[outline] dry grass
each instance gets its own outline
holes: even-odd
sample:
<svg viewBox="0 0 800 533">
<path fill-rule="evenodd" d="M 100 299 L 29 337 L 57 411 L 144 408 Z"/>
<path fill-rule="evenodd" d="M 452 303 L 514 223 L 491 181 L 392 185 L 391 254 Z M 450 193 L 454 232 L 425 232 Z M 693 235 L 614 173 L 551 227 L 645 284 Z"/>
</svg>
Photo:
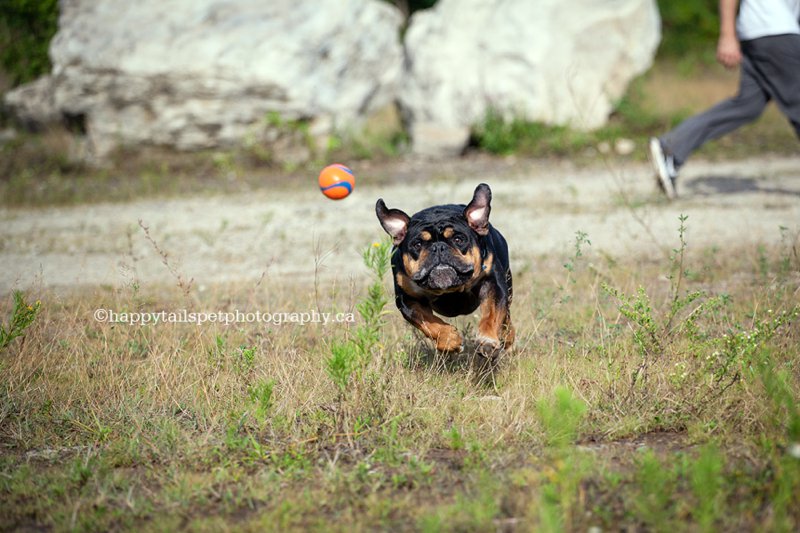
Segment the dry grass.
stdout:
<svg viewBox="0 0 800 533">
<path fill-rule="evenodd" d="M 203 290 L 150 286 L 35 294 L 43 308 L 29 330 L 0 353 L 0 495 L 0 528 L 259 530 L 265 529 L 584 530 L 588 527 L 663 529 L 794 529 L 800 524 L 800 462 L 785 452 L 798 437 L 796 405 L 800 335 L 796 318 L 780 326 L 770 337 L 743 339 L 731 349 L 736 356 L 719 381 L 711 357 L 739 332 L 763 331 L 773 318 L 796 308 L 799 280 L 796 248 L 688 252 L 678 296 L 700 288 L 707 293 L 677 312 L 671 326 L 665 327 L 676 292 L 675 264 L 587 255 L 570 258 L 542 258 L 536 270 L 516 275 L 514 315 L 519 345 L 491 370 L 468 352 L 450 360 L 434 354 L 392 310 L 361 376 L 340 393 L 325 371 L 332 344 L 355 332 L 342 326 L 166 324 L 144 326 L 98 323 L 92 317 L 97 307 L 120 311 L 199 310 L 298 310 L 351 311 L 363 295 L 359 285 L 315 292 L 314 286 L 267 278 L 259 285 L 221 285 Z M 640 351 L 631 334 L 647 321 L 624 316 L 604 284 L 632 296 L 641 285 L 649 296 L 656 342 Z M 688 316 L 697 316 L 698 334 L 686 327 Z M 458 325 L 470 332 L 474 321 L 463 318 Z M 634 442 L 657 453 L 651 456 L 628 443 Z M 2 317 L 8 317 L 11 302 L 3 301 Z"/>
</svg>

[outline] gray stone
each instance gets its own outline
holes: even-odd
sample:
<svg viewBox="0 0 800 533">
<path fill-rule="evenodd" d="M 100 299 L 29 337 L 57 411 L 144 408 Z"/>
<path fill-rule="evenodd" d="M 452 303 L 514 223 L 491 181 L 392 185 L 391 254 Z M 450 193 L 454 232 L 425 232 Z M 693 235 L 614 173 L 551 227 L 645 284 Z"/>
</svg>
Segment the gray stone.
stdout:
<svg viewBox="0 0 800 533">
<path fill-rule="evenodd" d="M 469 140 L 470 130 L 469 126 L 455 126 L 433 122 L 414 121 L 409 124 L 411 138 L 415 140 L 413 146 L 414 152 L 421 155 L 436 157 L 443 156 L 459 156 Z"/>
<path fill-rule="evenodd" d="M 603 125 L 632 77 L 649 68 L 659 40 L 659 19 L 655 0 L 616 0 L 560 2 L 556 0 L 440 0 L 434 8 L 414 14 L 405 37 L 405 57 L 399 38 L 403 15 L 389 3 L 378 0 L 173 0 L 169 2 L 110 0 L 62 0 L 59 30 L 49 49 L 54 67 L 50 75 L 6 94 L 5 102 L 20 120 L 34 126 L 67 118 L 84 125 L 90 154 L 101 158 L 118 145 L 161 145 L 186 150 L 262 144 L 280 160 L 285 153 L 291 162 L 325 146 L 328 134 L 357 131 L 373 113 L 398 100 L 414 152 L 435 156 L 461 154 L 475 125 L 493 108 L 506 116 L 589 129 Z M 293 138 L 305 144 L 298 150 L 286 146 Z"/>
<path fill-rule="evenodd" d="M 400 103 L 411 134 L 414 150 L 423 153 L 451 154 L 461 151 L 472 127 L 483 120 L 489 109 L 494 109 L 506 116 L 584 129 L 593 129 L 603 125 L 632 78 L 650 68 L 660 37 L 660 20 L 655 0 L 577 0 L 569 2 L 558 0 L 440 0 L 433 9 L 415 13 L 405 38 L 407 71 L 401 88 Z"/>
<path fill-rule="evenodd" d="M 620 138 L 615 140 L 614 146 L 614 150 L 618 155 L 627 156 L 632 154 L 636 149 L 636 144 L 633 140 L 626 138 Z"/>
<path fill-rule="evenodd" d="M 84 118 L 87 135 L 96 155 L 101 157 L 120 144 L 157 144 L 188 150 L 232 145 L 263 135 L 279 126 L 267 117 L 277 115 L 283 125 L 297 120 L 308 121 L 315 135 L 325 136 L 335 129 L 350 129 L 395 98 L 402 65 L 402 49 L 398 38 L 403 15 L 394 7 L 378 0 L 174 0 L 169 2 L 113 0 L 62 0 L 58 32 L 49 47 L 54 69 L 50 75 L 6 94 L 6 104 L 23 122 L 40 123 L 58 120 L 65 115 Z"/>
</svg>

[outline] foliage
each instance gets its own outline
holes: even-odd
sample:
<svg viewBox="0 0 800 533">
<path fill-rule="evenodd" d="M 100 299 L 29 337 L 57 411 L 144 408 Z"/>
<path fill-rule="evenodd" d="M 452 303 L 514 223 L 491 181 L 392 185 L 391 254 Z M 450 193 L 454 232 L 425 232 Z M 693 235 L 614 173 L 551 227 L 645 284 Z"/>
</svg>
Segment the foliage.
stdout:
<svg viewBox="0 0 800 533">
<path fill-rule="evenodd" d="M 587 410 L 586 404 L 576 397 L 572 391 L 565 387 L 559 385 L 554 392 L 553 397 L 539 401 L 537 405 L 539 415 L 547 444 L 556 449 L 563 449 L 574 443 L 577 438 L 579 426 Z"/>
<path fill-rule="evenodd" d="M 551 126 L 538 122 L 532 122 L 515 115 L 510 118 L 497 109 L 489 109 L 483 121 L 475 127 L 474 136 L 474 143 L 481 148 L 493 154 L 504 155 L 519 151 L 535 154 L 544 153 L 555 155 L 566 155 L 593 145 L 596 141 L 596 135 L 592 133 L 577 131 L 564 126 Z"/>
<path fill-rule="evenodd" d="M 688 55 L 700 55 L 710 50 L 713 54 L 719 33 L 718 0 L 659 0 L 658 5 L 662 20 L 662 42 L 658 53 L 663 57 L 682 58 Z"/>
<path fill-rule="evenodd" d="M 700 411 L 711 397 L 719 397 L 731 387 L 741 382 L 743 372 L 752 365 L 758 352 L 781 330 L 785 328 L 800 315 L 800 305 L 776 314 L 770 309 L 752 319 L 752 326 L 748 328 L 735 324 L 729 326 L 722 334 L 715 326 L 719 309 L 729 300 L 726 294 L 710 297 L 703 290 L 685 291 L 683 286 L 689 273 L 684 264 L 687 244 L 685 238 L 687 216 L 680 215 L 679 237 L 680 247 L 673 250 L 670 259 L 670 297 L 668 309 L 661 317 L 657 314 L 645 289 L 640 286 L 634 295 L 629 295 L 603 282 L 602 287 L 609 294 L 619 301 L 618 311 L 631 327 L 633 341 L 641 360 L 631 376 L 628 398 L 633 397 L 642 381 L 647 379 L 650 368 L 671 351 L 676 351 L 685 359 L 677 364 L 681 374 L 673 376 L 676 384 L 691 383 L 703 383 L 707 390 L 689 410 Z"/>
<path fill-rule="evenodd" d="M 33 304 L 29 304 L 25 301 L 24 294 L 20 291 L 14 291 L 13 296 L 14 302 L 8 326 L 0 323 L 0 351 L 9 346 L 14 339 L 23 335 L 26 329 L 33 323 L 37 316 L 42 304 L 38 301 Z"/>
<path fill-rule="evenodd" d="M 756 252 L 764 259 L 737 250 L 716 258 L 710 280 L 687 268 L 691 257 L 683 241 L 666 261 L 656 263 L 621 257 L 602 267 L 601 251 L 588 246 L 586 233 L 577 231 L 567 254 L 572 298 L 541 313 L 541 285 L 551 284 L 556 295 L 565 269 L 563 257 L 543 258 L 535 272 L 516 271 L 519 281 L 514 307 L 522 343 L 498 367 L 491 387 L 454 363 L 404 364 L 419 345 L 397 315 L 385 316 L 386 292 L 372 287 L 389 272 L 389 243 L 373 245 L 362 257 L 372 275 L 357 303 L 362 321 L 350 332 L 335 333 L 346 350 L 341 372 L 330 372 L 339 349 L 324 326 L 204 328 L 182 323 L 134 328 L 92 322 L 92 308 L 188 305 L 183 290 L 155 285 L 132 292 L 99 290 L 51 297 L 45 322 L 25 330 L 25 341 L 0 354 L 0 439 L 10 451 L 0 461 L 0 530 L 24 529 L 28 525 L 61 530 L 224 529 L 226 522 L 244 530 L 394 530 L 415 525 L 419 530 L 486 530 L 587 531 L 591 530 L 794 531 L 800 523 L 800 413 L 798 406 L 796 279 L 792 241 Z M 308 281 L 294 286 L 279 280 L 254 294 L 250 284 L 197 293 L 200 305 L 214 307 L 245 300 L 262 308 L 305 306 L 312 298 Z M 643 361 L 642 348 L 625 328 L 642 329 L 649 365 L 629 402 L 630 372 Z M 619 312 L 624 303 L 598 289 L 602 278 L 630 303 L 627 316 Z M 665 412 L 684 408 L 692 417 L 667 419 Z M 724 394 L 716 376 L 727 375 L 731 393 Z M 675 364 L 685 365 L 686 378 L 673 379 Z M 709 294 L 681 306 L 700 287 Z M 650 330 L 659 339 L 661 351 L 649 344 Z M 725 301 L 713 292 L 721 287 L 732 294 Z"/>
<path fill-rule="evenodd" d="M 580 426 L 588 409 L 587 405 L 568 388 L 563 386 L 557 386 L 552 397 L 540 400 L 537 404 L 539 418 L 543 429 L 545 443 L 548 447 L 545 452 L 548 464 L 544 469 L 544 479 L 539 504 L 539 523 L 541 531 L 559 531 L 572 530 L 577 519 L 581 485 L 589 472 L 589 458 L 574 446 Z"/>
<path fill-rule="evenodd" d="M 326 360 L 325 364 L 326 372 L 341 394 L 345 392 L 350 382 L 351 377 L 358 368 L 358 353 L 352 343 L 338 341 L 330 347 L 331 354 Z"/>
<path fill-rule="evenodd" d="M 250 400 L 255 405 L 255 415 L 257 419 L 263 421 L 266 417 L 274 402 L 273 394 L 276 380 L 270 379 L 265 381 L 260 381 L 252 386 L 249 391 Z"/>
<path fill-rule="evenodd" d="M 643 78 L 638 78 L 631 83 L 627 92 L 617 103 L 614 111 L 607 125 L 592 131 L 583 131 L 566 126 L 552 125 L 529 120 L 522 116 L 512 113 L 505 113 L 498 109 L 490 108 L 480 122 L 473 126 L 472 141 L 474 145 L 493 154 L 502 155 L 517 153 L 533 156 L 572 156 L 594 150 L 601 143 L 610 144 L 620 138 L 630 138 L 641 144 L 655 131 L 668 127 L 677 122 L 683 116 L 661 116 L 649 110 L 645 105 L 645 96 L 643 86 Z"/>
<path fill-rule="evenodd" d="M 325 362 L 327 373 L 339 390 L 341 397 L 348 387 L 353 376 L 357 379 L 361 379 L 363 372 L 380 343 L 380 333 L 384 323 L 383 314 L 388 298 L 382 281 L 389 269 L 390 264 L 391 242 L 386 239 L 365 248 L 362 254 L 363 263 L 373 275 L 373 281 L 369 286 L 366 298 L 359 302 L 356 307 L 363 322 L 354 332 L 351 339 L 335 341 L 331 347 L 331 354 Z"/>
<path fill-rule="evenodd" d="M 50 40 L 57 30 L 58 12 L 58 0 L 3 0 L 0 10 L 0 65 L 10 78 L 11 83 L 15 86 L 32 80 L 50 71 L 48 52 Z"/>
</svg>

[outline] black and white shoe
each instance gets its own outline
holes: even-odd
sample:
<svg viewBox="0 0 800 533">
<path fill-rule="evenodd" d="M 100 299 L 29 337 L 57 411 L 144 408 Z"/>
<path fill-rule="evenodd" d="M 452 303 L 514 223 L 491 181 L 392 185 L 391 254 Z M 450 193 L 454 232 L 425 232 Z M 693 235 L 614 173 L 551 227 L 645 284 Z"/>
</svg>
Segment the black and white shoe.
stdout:
<svg viewBox="0 0 800 533">
<path fill-rule="evenodd" d="M 665 153 L 659 139 L 654 137 L 650 139 L 648 154 L 656 175 L 659 188 L 663 191 L 667 198 L 671 200 L 677 197 L 677 192 L 675 184 L 678 173 L 673 156 Z"/>
</svg>

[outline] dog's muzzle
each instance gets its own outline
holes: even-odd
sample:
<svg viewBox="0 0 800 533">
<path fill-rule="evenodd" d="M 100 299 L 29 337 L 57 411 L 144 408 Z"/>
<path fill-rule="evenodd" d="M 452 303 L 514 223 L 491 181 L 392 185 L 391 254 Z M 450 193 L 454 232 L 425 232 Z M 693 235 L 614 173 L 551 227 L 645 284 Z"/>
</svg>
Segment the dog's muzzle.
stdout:
<svg viewBox="0 0 800 533">
<path fill-rule="evenodd" d="M 428 277 L 428 284 L 431 288 L 438 289 L 444 289 L 449 288 L 459 283 L 459 277 L 456 271 L 452 266 L 440 264 L 432 269 Z"/>
</svg>

